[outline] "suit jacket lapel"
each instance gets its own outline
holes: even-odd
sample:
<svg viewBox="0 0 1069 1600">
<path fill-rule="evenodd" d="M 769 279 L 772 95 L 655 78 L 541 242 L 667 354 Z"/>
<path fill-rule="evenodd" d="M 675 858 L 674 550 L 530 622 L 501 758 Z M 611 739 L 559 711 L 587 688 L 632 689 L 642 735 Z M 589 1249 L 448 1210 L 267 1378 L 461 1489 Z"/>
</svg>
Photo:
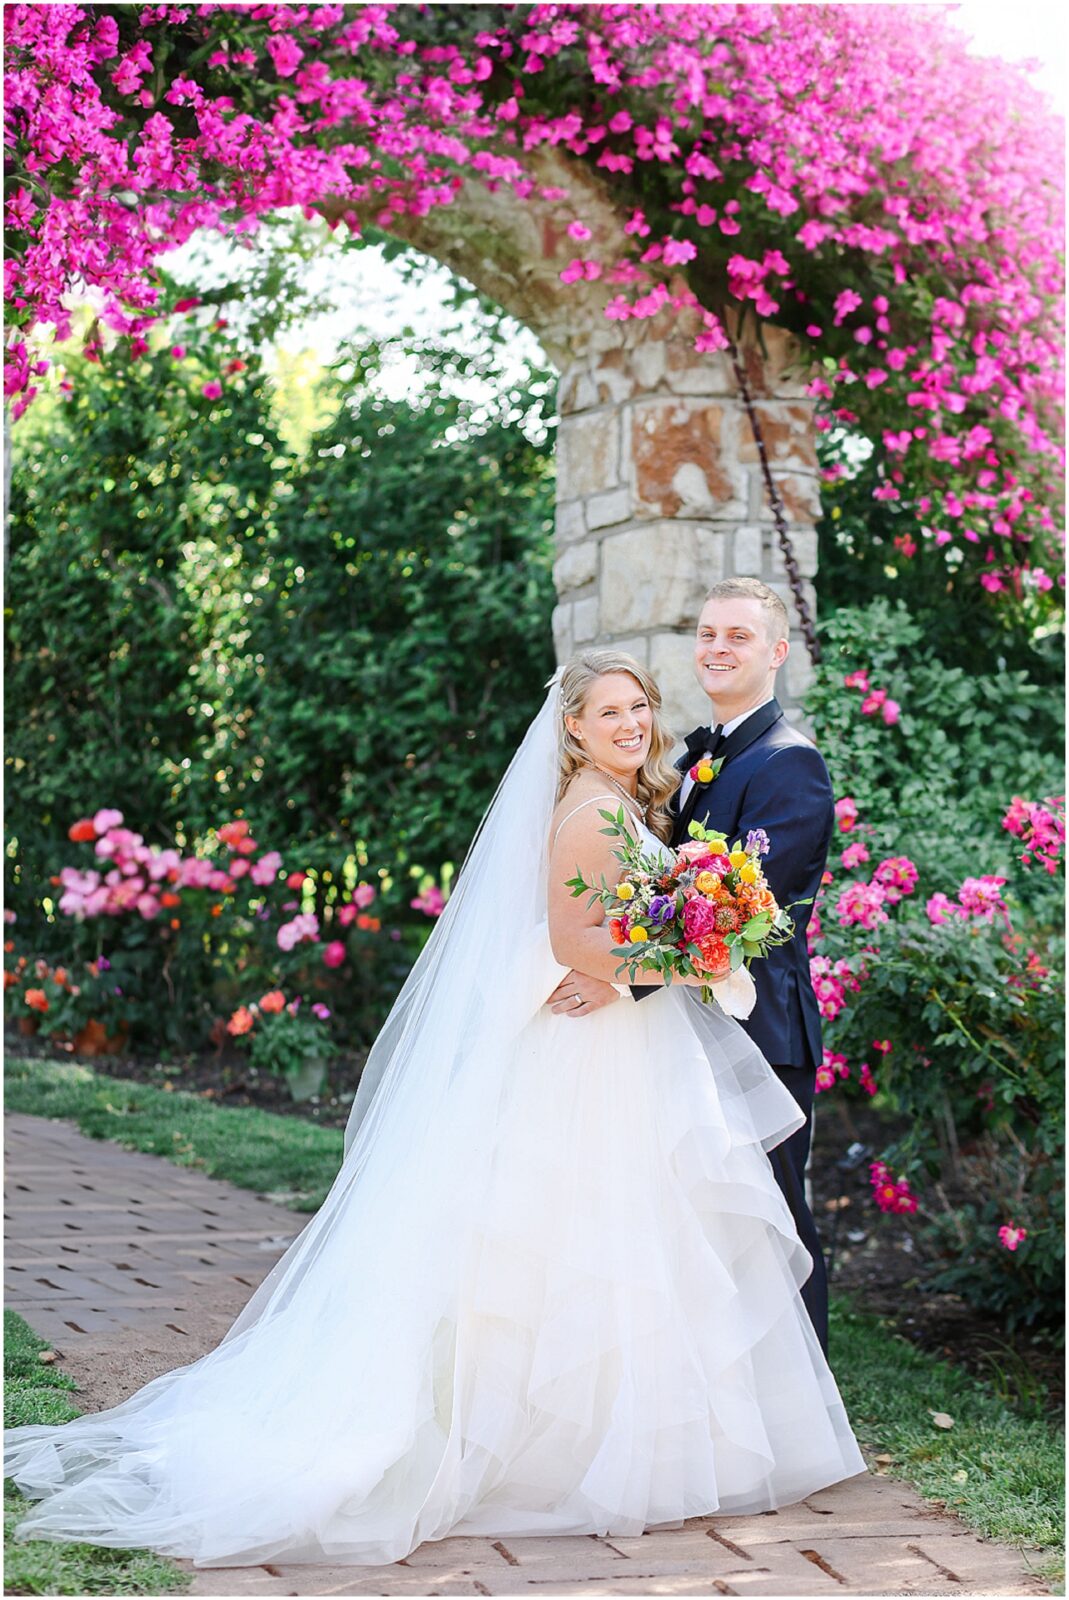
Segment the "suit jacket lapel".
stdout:
<svg viewBox="0 0 1069 1600">
<path fill-rule="evenodd" d="M 783 716 L 783 711 L 777 700 L 773 698 L 748 718 L 724 740 L 717 751 L 717 759 L 722 758 L 725 763 L 748 748 Z"/>
<path fill-rule="evenodd" d="M 755 742 L 784 715 L 777 700 L 773 698 L 752 715 L 721 743 L 716 753 L 716 758 L 725 764 Z M 708 792 L 709 785 L 693 784 L 685 802 L 678 814 L 673 834 L 673 845 L 687 840 L 687 830 L 701 796 Z M 712 787 L 721 780 L 724 769 L 722 765 Z"/>
</svg>

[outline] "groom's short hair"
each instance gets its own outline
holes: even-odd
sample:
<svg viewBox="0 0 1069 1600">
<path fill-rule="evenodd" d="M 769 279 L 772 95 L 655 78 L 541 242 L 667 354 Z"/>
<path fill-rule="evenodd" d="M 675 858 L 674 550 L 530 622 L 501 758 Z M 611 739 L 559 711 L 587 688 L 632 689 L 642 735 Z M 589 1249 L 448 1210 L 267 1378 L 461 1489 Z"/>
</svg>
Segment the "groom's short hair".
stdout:
<svg viewBox="0 0 1069 1600">
<path fill-rule="evenodd" d="M 764 610 L 766 629 L 770 640 L 789 639 L 790 623 L 787 609 L 782 599 L 764 581 L 751 577 L 734 577 L 719 581 L 712 586 L 706 596 L 706 602 L 742 598 L 757 600 Z"/>
</svg>

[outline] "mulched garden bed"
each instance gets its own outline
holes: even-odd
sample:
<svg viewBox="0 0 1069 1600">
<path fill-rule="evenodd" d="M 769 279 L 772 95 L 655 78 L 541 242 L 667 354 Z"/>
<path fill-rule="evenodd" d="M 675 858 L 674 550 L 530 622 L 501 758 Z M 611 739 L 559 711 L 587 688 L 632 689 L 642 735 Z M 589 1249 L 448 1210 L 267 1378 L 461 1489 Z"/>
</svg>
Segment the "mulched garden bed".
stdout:
<svg viewBox="0 0 1069 1600">
<path fill-rule="evenodd" d="M 1064 1416 L 1064 1353 L 1024 1330 L 1008 1335 L 997 1320 L 955 1295 L 926 1289 L 925 1282 L 937 1269 L 910 1217 L 880 1214 L 871 1200 L 868 1163 L 894 1137 L 895 1127 L 869 1104 L 836 1102 L 829 1096 L 818 1099 L 811 1175 L 814 1207 L 821 1229 L 834 1290 L 848 1293 L 860 1307 L 882 1317 L 920 1348 L 943 1356 L 995 1386 L 1010 1404 Z M 326 1091 L 305 1104 L 294 1104 L 283 1082 L 251 1069 L 246 1058 L 225 1049 L 166 1063 L 132 1055 L 97 1057 L 86 1065 L 118 1078 L 184 1090 L 228 1106 L 252 1106 L 272 1112 L 303 1117 L 326 1126 L 345 1126 L 362 1067 L 365 1053 L 335 1061 Z M 6 1044 L 9 1055 L 54 1056 L 63 1052 L 50 1042 L 8 1034 Z M 848 1161 L 850 1146 L 861 1146 L 868 1152 Z"/>
</svg>

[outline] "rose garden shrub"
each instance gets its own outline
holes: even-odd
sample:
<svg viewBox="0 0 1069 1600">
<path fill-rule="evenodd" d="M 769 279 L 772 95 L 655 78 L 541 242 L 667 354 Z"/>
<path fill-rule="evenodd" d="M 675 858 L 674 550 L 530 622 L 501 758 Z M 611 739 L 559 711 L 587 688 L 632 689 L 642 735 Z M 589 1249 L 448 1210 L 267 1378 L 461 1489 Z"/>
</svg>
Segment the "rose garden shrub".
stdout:
<svg viewBox="0 0 1069 1600">
<path fill-rule="evenodd" d="M 336 1039 L 353 1049 L 372 1036 L 426 933 L 430 908 L 420 894 L 463 856 L 470 834 L 540 697 L 550 667 L 552 435 L 540 417 L 548 387 L 541 373 L 481 409 L 456 397 L 454 378 L 493 361 L 474 352 L 420 351 L 424 383 L 412 401 L 386 401 L 371 383 L 381 351 L 353 352 L 343 377 L 323 379 L 333 418 L 301 451 L 284 444 L 261 361 L 207 307 L 178 350 L 164 331 L 136 363 L 84 364 L 73 389 L 32 409 L 14 445 L 7 638 L 8 906 L 17 916 L 7 966 L 110 960 L 108 1027 L 126 1021 L 134 1044 L 152 1049 L 200 1049 L 235 1007 L 279 985 L 330 1006 Z M 281 862 L 257 894 L 272 910 L 236 891 L 177 886 L 183 904 L 60 914 L 62 870 L 95 871 L 96 835 L 68 839 L 70 825 L 113 806 L 149 848 L 226 865 L 219 838 L 237 815 Z M 275 937 L 285 900 L 318 919 L 318 939 L 281 953 Z M 205 396 L 206 373 L 221 365 L 230 370 L 223 400 Z M 361 883 L 380 898 L 373 916 L 353 899 Z M 294 871 L 304 887 L 286 894 L 283 876 Z M 329 944 L 343 948 L 340 965 L 323 960 Z"/>
<path fill-rule="evenodd" d="M 882 1156 L 915 1197 L 928 1249 L 929 1280 L 1003 1314 L 1007 1324 L 1060 1322 L 1064 1252 L 1061 1224 L 1064 1097 L 1062 1071 L 1063 955 L 1061 877 L 1045 869 L 1003 823 L 1015 796 L 1037 799 L 1059 793 L 1060 703 L 1019 671 L 982 676 L 945 663 L 903 607 L 881 601 L 860 609 L 842 609 L 824 626 L 825 658 L 808 705 L 839 796 L 838 825 L 813 943 L 814 968 L 825 1024 L 824 1090 L 840 1094 L 860 1083 L 905 1131 Z"/>
</svg>

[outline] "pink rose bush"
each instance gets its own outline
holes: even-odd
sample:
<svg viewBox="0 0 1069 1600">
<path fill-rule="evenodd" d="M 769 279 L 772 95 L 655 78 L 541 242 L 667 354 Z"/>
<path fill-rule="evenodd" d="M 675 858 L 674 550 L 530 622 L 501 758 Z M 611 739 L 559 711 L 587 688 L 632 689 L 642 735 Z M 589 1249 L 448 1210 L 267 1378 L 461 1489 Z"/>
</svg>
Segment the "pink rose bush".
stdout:
<svg viewBox="0 0 1069 1600">
<path fill-rule="evenodd" d="M 1002 827 L 1022 841 L 1026 847 L 1019 860 L 1028 868 L 1035 862 L 1051 875 L 1055 874 L 1064 851 L 1065 837 L 1065 796 L 1050 798 L 1040 802 L 1029 801 L 1015 795 L 1002 820 Z"/>
<path fill-rule="evenodd" d="M 9 5 L 5 11 L 7 141 L 13 169 L 7 204 L 8 399 L 17 415 L 49 376 L 35 334 L 49 324 L 62 341 L 72 330 L 69 290 L 83 284 L 98 309 L 92 354 L 107 340 L 137 360 L 165 304 L 156 262 L 200 229 L 246 231 L 293 203 L 348 229 L 408 227 L 479 183 L 552 211 L 554 231 L 578 250 L 557 268 L 565 288 L 605 281 L 609 320 L 675 319 L 701 352 L 725 348 L 727 329 L 693 264 L 719 256 L 728 302 L 789 327 L 812 357 L 821 427 L 851 426 L 881 450 L 876 499 L 898 504 L 911 520 L 900 547 L 955 551 L 981 574 L 978 592 L 1007 605 L 1046 593 L 1057 565 L 1053 490 L 1060 466 L 1059 409 L 1062 384 L 1060 125 L 1021 70 L 972 55 L 941 12 L 887 7 L 546 5 L 506 8 L 440 29 L 419 9 L 395 4 L 296 6 L 143 6 L 100 16 L 79 6 Z M 583 211 L 589 170 L 603 186 L 621 228 Z M 221 374 L 203 385 L 210 404 L 226 395 Z M 894 702 L 886 698 L 869 713 L 894 722 Z M 547 183 L 540 162 L 553 156 L 559 181 Z"/>
</svg>

